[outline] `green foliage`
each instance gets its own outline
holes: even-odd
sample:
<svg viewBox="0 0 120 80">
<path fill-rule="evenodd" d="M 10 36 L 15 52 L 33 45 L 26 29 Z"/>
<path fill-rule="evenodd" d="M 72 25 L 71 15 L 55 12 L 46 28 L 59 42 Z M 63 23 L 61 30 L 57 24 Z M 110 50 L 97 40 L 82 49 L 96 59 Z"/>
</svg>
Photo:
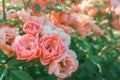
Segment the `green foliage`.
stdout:
<svg viewBox="0 0 120 80">
<path fill-rule="evenodd" d="M 12 73 L 14 76 L 12 77 L 16 76 L 16 78 L 14 79 L 21 80 L 34 80 L 30 77 L 32 76 L 29 76 L 26 72 L 19 70 L 13 70 Z"/>
<path fill-rule="evenodd" d="M 61 12 L 62 10 L 62 6 L 58 3 L 56 3 L 54 7 L 54 10 L 57 12 Z"/>
<path fill-rule="evenodd" d="M 48 9 L 46 9 L 42 11 L 45 13 L 48 14 L 50 13 L 50 10 Z"/>
<path fill-rule="evenodd" d="M 41 8 L 38 4 L 35 4 L 34 7 L 37 12 L 40 12 Z"/>
</svg>

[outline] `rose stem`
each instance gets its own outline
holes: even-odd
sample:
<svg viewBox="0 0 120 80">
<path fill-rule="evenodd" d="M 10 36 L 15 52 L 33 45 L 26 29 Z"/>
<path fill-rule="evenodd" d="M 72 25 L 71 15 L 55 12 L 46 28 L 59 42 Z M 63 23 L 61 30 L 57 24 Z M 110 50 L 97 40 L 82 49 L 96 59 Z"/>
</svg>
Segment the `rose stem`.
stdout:
<svg viewBox="0 0 120 80">
<path fill-rule="evenodd" d="M 23 0 L 24 7 L 25 11 L 27 9 L 26 2 Z"/>
<path fill-rule="evenodd" d="M 3 10 L 3 20 L 6 20 L 6 16 L 5 5 L 5 0 L 2 0 L 2 4 Z"/>
</svg>

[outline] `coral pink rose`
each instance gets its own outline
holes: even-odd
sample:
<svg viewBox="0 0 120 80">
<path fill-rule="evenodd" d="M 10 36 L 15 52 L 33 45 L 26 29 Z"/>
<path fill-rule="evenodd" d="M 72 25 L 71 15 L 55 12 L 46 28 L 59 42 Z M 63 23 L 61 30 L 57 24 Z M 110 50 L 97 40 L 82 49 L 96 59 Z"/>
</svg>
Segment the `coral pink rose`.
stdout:
<svg viewBox="0 0 120 80">
<path fill-rule="evenodd" d="M 36 44 L 38 44 L 38 40 L 33 36 L 29 34 L 26 34 L 22 36 L 17 36 L 14 41 L 12 45 L 12 48 L 14 52 L 15 50 L 17 57 L 17 59 L 20 60 L 25 60 L 29 61 L 39 57 L 40 55 L 38 51 L 39 51 L 38 45 Z"/>
<path fill-rule="evenodd" d="M 63 42 L 60 37 L 56 34 L 50 34 L 43 36 L 39 41 L 39 46 L 41 50 L 41 54 L 40 59 L 42 64 L 45 65 L 49 64 L 49 62 L 55 59 L 60 57 L 65 47 Z"/>
<path fill-rule="evenodd" d="M 112 24 L 114 28 L 114 29 L 119 30 L 120 30 L 120 24 L 119 19 L 116 18 L 112 20 Z"/>
<path fill-rule="evenodd" d="M 0 24 L 0 47 L 8 57 L 11 57 L 13 55 L 13 51 L 12 50 L 11 45 L 15 38 L 17 34 L 17 29 L 13 28 L 10 24 Z"/>
<path fill-rule="evenodd" d="M 86 24 L 86 25 L 78 27 L 76 30 L 79 34 L 80 35 L 83 37 L 85 37 L 91 33 L 91 28 L 89 24 Z"/>
<path fill-rule="evenodd" d="M 108 33 L 106 30 L 103 30 L 97 25 L 92 21 L 89 21 L 89 25 L 90 25 L 93 32 L 98 35 L 104 35 Z"/>
<path fill-rule="evenodd" d="M 94 17 L 97 13 L 98 12 L 98 8 L 94 7 L 91 8 L 87 11 L 89 16 Z"/>
<path fill-rule="evenodd" d="M 28 21 L 30 22 L 26 22 L 23 27 L 23 31 L 28 34 L 31 34 L 35 36 L 38 36 L 40 32 L 41 28 L 41 27 L 38 23 L 33 21 Z"/>
<path fill-rule="evenodd" d="M 69 76 L 71 76 L 71 75 L 78 67 L 78 60 L 76 60 L 76 55 L 74 51 L 70 50 L 66 51 L 65 51 L 60 58 L 57 59 L 52 61 L 49 66 L 48 71 L 49 75 L 50 74 L 54 73 L 57 77 L 61 78 L 65 78 Z"/>
<path fill-rule="evenodd" d="M 8 13 L 7 16 L 8 19 L 14 18 L 18 18 L 18 16 L 16 12 L 12 13 Z"/>
<path fill-rule="evenodd" d="M 74 13 L 69 15 L 69 20 L 68 21 L 69 25 L 71 25 L 75 28 L 77 29 L 77 27 L 82 26 L 84 26 L 86 23 L 87 25 L 90 19 L 89 17 L 83 14 L 80 14 Z"/>
</svg>

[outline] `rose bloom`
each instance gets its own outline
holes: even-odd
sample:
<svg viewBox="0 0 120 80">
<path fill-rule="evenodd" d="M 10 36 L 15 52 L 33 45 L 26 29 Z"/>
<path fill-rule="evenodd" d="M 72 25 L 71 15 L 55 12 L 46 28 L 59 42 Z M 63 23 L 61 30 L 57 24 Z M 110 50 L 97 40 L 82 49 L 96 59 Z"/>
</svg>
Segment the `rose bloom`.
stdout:
<svg viewBox="0 0 120 80">
<path fill-rule="evenodd" d="M 114 10 L 116 15 L 120 15 L 120 5 L 116 7 L 115 10 Z"/>
<path fill-rule="evenodd" d="M 13 13 L 7 13 L 7 19 L 16 18 L 18 18 L 18 16 L 16 12 L 11 12 Z"/>
<path fill-rule="evenodd" d="M 24 10 L 26 9 L 22 9 L 22 10 L 17 12 L 17 14 L 19 17 L 24 23 L 28 21 L 32 20 L 31 15 L 32 10 L 28 8 L 29 9 Z"/>
<path fill-rule="evenodd" d="M 24 7 L 23 1 L 21 0 L 11 0 L 10 4 L 11 6 L 20 7 Z"/>
<path fill-rule="evenodd" d="M 41 28 L 41 27 L 38 23 L 33 21 L 28 21 L 30 22 L 26 22 L 23 27 L 23 31 L 28 34 L 31 34 L 35 36 L 38 36 L 40 32 Z"/>
<path fill-rule="evenodd" d="M 91 33 L 91 28 L 89 24 L 86 24 L 86 25 L 78 27 L 76 31 L 80 34 L 78 35 L 80 35 L 84 38 Z"/>
<path fill-rule="evenodd" d="M 65 78 L 69 76 L 71 76 L 71 75 L 78 67 L 78 60 L 76 60 L 76 56 L 75 52 L 71 50 L 67 50 L 66 52 L 65 50 L 61 57 L 57 59 L 52 61 L 49 66 L 48 71 L 49 74 L 55 73 L 53 74 L 60 78 Z"/>
<path fill-rule="evenodd" d="M 12 50 L 11 45 L 14 40 L 15 36 L 16 38 L 17 33 L 17 29 L 12 27 L 10 24 L 0 24 L 0 47 L 7 56 L 10 57 L 13 55 L 13 51 Z"/>
<path fill-rule="evenodd" d="M 68 49 L 70 45 L 71 41 L 71 38 L 69 34 L 65 33 L 63 29 L 61 28 L 57 28 L 53 30 L 53 33 L 55 33 L 59 35 L 62 40 L 64 44 L 66 49 Z"/>
<path fill-rule="evenodd" d="M 1 3 L 0 6 L 0 12 L 4 11 L 3 10 Z"/>
<path fill-rule="evenodd" d="M 119 30 L 120 30 L 120 23 L 119 19 L 116 18 L 112 20 L 112 24 L 114 28 L 114 29 Z"/>
<path fill-rule="evenodd" d="M 71 25 L 75 28 L 77 29 L 77 27 L 82 26 L 83 26 L 88 23 L 90 19 L 89 16 L 82 14 L 72 13 L 74 14 L 70 14 L 69 17 L 68 21 L 69 25 Z"/>
<path fill-rule="evenodd" d="M 39 52 L 39 48 L 37 44 L 38 44 L 38 40 L 32 35 L 28 34 L 26 34 L 22 36 L 17 36 L 14 41 L 12 45 L 12 48 L 14 52 L 15 50 L 17 57 L 17 59 L 20 60 L 25 60 L 29 61 L 39 57 L 40 56 Z"/>
<path fill-rule="evenodd" d="M 101 7 L 100 10 L 101 14 L 106 14 L 106 7 Z"/>
<path fill-rule="evenodd" d="M 102 25 L 110 23 L 109 22 L 109 20 L 107 18 L 105 21 L 104 19 L 101 23 Z"/>
<path fill-rule="evenodd" d="M 92 21 L 89 21 L 89 25 L 91 26 L 91 29 L 95 34 L 99 35 L 103 35 L 108 33 L 107 32 L 106 30 L 103 30 L 97 25 Z"/>
<path fill-rule="evenodd" d="M 44 35 L 39 41 L 39 46 L 41 50 L 41 54 L 40 59 L 42 64 L 45 65 L 49 64 L 49 62 L 55 59 L 60 57 L 65 47 L 63 42 L 59 36 L 60 35 L 54 34 L 47 34 L 49 35 Z"/>
<path fill-rule="evenodd" d="M 87 11 L 89 16 L 93 17 L 97 14 L 98 10 L 98 8 L 94 7 L 92 7 Z"/>
</svg>

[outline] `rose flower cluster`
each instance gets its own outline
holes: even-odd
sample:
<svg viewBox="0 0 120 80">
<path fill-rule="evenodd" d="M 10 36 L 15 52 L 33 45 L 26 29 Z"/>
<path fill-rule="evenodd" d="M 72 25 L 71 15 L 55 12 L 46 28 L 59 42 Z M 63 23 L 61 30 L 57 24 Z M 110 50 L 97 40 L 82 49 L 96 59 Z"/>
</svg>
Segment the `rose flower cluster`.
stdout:
<svg viewBox="0 0 120 80">
<path fill-rule="evenodd" d="M 70 39 L 70 36 L 63 31 L 63 30 L 59 28 L 55 28 L 52 24 L 52 23 L 48 22 L 52 25 L 50 26 L 52 31 L 46 32 L 48 28 L 46 28 L 38 23 L 34 21 L 27 21 L 23 26 L 23 30 L 25 33 L 24 35 L 20 36 L 21 35 L 16 36 L 16 37 L 12 44 L 12 50 L 16 53 L 17 57 L 17 60 L 24 60 L 29 61 L 33 60 L 37 58 L 39 58 L 42 65 L 48 65 L 48 73 L 50 74 L 54 73 L 57 77 L 61 78 L 65 78 L 69 76 L 77 69 L 78 65 L 78 60 L 76 60 L 76 53 L 74 51 L 69 49 L 70 41 L 67 45 L 66 43 L 66 40 Z M 65 35 L 69 37 L 68 38 L 64 37 Z"/>
</svg>

